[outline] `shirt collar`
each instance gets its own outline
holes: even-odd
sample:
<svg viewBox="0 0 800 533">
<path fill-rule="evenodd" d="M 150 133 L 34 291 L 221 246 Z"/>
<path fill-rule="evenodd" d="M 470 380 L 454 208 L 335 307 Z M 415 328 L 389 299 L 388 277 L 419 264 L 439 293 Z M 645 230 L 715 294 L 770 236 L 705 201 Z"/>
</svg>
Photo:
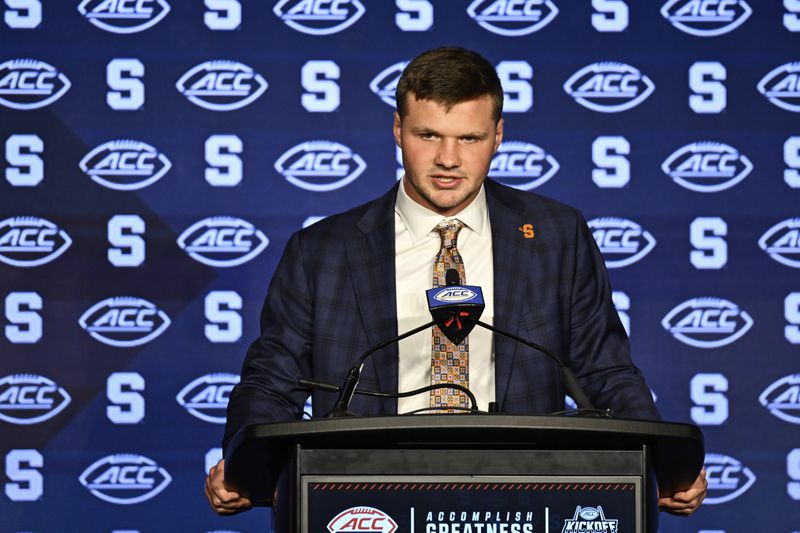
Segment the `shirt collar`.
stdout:
<svg viewBox="0 0 800 533">
<path fill-rule="evenodd" d="M 417 203 L 406 192 L 403 184 L 401 181 L 396 198 L 395 211 L 403 222 L 414 243 L 431 233 L 439 223 L 445 220 L 459 219 L 469 229 L 481 236 L 485 236 L 488 229 L 488 209 L 484 186 L 482 185 L 476 198 L 465 208 L 454 216 L 445 217 Z"/>
</svg>

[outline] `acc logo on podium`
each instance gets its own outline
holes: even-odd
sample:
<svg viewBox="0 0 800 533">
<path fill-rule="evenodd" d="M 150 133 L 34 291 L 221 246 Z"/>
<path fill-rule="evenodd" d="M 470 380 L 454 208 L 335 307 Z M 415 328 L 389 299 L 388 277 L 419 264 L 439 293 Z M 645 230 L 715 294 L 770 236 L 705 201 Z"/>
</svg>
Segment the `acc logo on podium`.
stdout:
<svg viewBox="0 0 800 533">
<path fill-rule="evenodd" d="M 40 423 L 52 418 L 62 411 L 69 405 L 71 398 L 67 391 L 48 378 L 39 375 L 21 374 L 5 376 L 0 381 L 0 420 L 19 425 L 30 425 Z"/>
<path fill-rule="evenodd" d="M 199 377 L 183 387 L 176 397 L 177 402 L 193 416 L 204 421 L 219 424 L 224 424 L 226 420 L 226 411 L 230 394 L 233 388 L 240 380 L 240 376 L 229 373 L 213 373 Z"/>
<path fill-rule="evenodd" d="M 144 344 L 154 339 L 164 332 L 171 322 L 167 314 L 152 303 L 141 298 L 122 296 L 108 298 L 93 305 L 79 319 L 80 326 L 94 338 L 105 344 L 117 347 L 132 347 Z"/>
<path fill-rule="evenodd" d="M 206 265 L 218 267 L 231 267 L 240 265 L 254 258 L 266 248 L 269 243 L 267 236 L 250 223 L 238 218 L 237 217 L 210 217 L 197 222 L 185 230 L 177 239 L 178 246 L 187 252 L 190 257 Z"/>
<path fill-rule="evenodd" d="M 522 190 L 529 190 L 539 187 L 555 175 L 560 167 L 556 159 L 535 144 L 516 141 L 504 141 L 500 145 L 491 162 L 490 169 L 488 175 L 503 184 Z"/>
<path fill-rule="evenodd" d="M 759 402 L 775 416 L 785 421 L 795 424 L 800 424 L 800 374 L 796 374 L 786 376 L 776 381 L 766 388 L 759 397 Z"/>
<path fill-rule="evenodd" d="M 13 109 L 28 110 L 42 108 L 54 102 L 67 92 L 71 85 L 69 79 L 52 66 L 42 61 L 31 59 L 16 59 L 3 62 L 0 66 L 0 104 Z"/>
<path fill-rule="evenodd" d="M 314 192 L 324 192 L 339 189 L 351 183 L 361 175 L 367 166 L 365 161 L 348 147 L 340 143 L 323 140 L 302 142 L 286 152 L 273 164 L 276 171 L 283 175 L 289 183 L 297 187 Z"/>
<path fill-rule="evenodd" d="M 628 266 L 640 260 L 652 250 L 656 243 L 655 238 L 638 224 L 630 220 L 616 217 L 604 217 L 591 220 L 587 223 L 600 250 L 604 257 L 607 268 L 618 268 Z"/>
<path fill-rule="evenodd" d="M 719 504 L 728 502 L 738 497 L 748 490 L 756 480 L 755 474 L 738 460 L 722 454 L 706 454 L 704 464 L 706 470 L 708 483 L 708 494 L 703 504 Z"/>
<path fill-rule="evenodd" d="M 106 31 L 121 34 L 128 34 L 143 31 L 155 25 L 169 13 L 171 6 L 164 0 L 130 1 L 116 0 L 83 0 L 78 7 L 78 11 L 91 23 L 97 27 Z"/>
<path fill-rule="evenodd" d="M 661 13 L 673 26 L 686 33 L 702 37 L 712 37 L 727 33 L 735 29 L 748 19 L 752 12 L 752 10 L 745 0 L 670 0 L 661 7 Z"/>
<path fill-rule="evenodd" d="M 378 509 L 371 507 L 361 506 L 363 507 L 353 507 L 341 512 L 328 523 L 327 528 L 330 533 L 358 533 L 362 532 L 377 533 L 395 533 L 398 529 L 398 525 L 389 515 Z"/>
<path fill-rule="evenodd" d="M 706 193 L 717 192 L 731 188 L 748 176 L 754 166 L 747 157 L 731 146 L 717 142 L 693 142 L 676 151 L 665 160 L 661 168 L 669 176 L 679 185 L 690 190 Z"/>
<path fill-rule="evenodd" d="M 475 0 L 467 7 L 467 14 L 483 28 L 497 34 L 507 36 L 519 36 L 533 33 L 541 29 L 551 22 L 557 15 L 559 11 L 555 4 L 550 0 L 526 0 L 520 1 L 498 0 Z"/>
<path fill-rule="evenodd" d="M 205 62 L 194 67 L 184 74 L 176 83 L 176 89 L 191 102 L 200 107 L 215 111 L 228 111 L 243 108 L 257 99 L 268 87 L 267 81 L 250 67 L 239 62 L 224 60 L 214 60 Z"/>
<path fill-rule="evenodd" d="M 609 113 L 621 112 L 633 108 L 645 100 L 655 90 L 655 85 L 649 78 L 634 67 L 620 62 L 599 62 L 587 66 L 574 73 L 565 83 L 563 87 L 566 93 L 582 106 L 598 112 Z"/>
<path fill-rule="evenodd" d="M 759 92 L 765 96 L 770 102 L 779 107 L 786 110 L 796 112 L 800 112 L 800 62 L 787 63 L 770 71 L 757 85 Z"/>
<path fill-rule="evenodd" d="M 769 254 L 771 258 L 787 266 L 795 268 L 800 268 L 800 218 L 792 218 L 783 221 L 775 225 L 766 232 L 758 241 L 759 247 Z"/>
<path fill-rule="evenodd" d="M 79 477 L 79 482 L 95 496 L 110 503 L 126 505 L 140 503 L 150 499 L 154 497 L 166 488 L 172 479 L 168 472 L 154 461 L 141 455 L 131 454 L 115 454 L 103 458 L 90 465 Z"/>
<path fill-rule="evenodd" d="M 371 91 L 375 94 L 385 103 L 396 108 L 396 102 L 395 95 L 398 82 L 409 61 L 396 63 L 384 69 L 372 79 L 369 86 Z"/>
<path fill-rule="evenodd" d="M 677 306 L 662 319 L 662 326 L 677 339 L 685 344 L 699 348 L 716 348 L 733 343 L 745 334 L 753 326 L 753 320 L 749 314 L 732 302 L 719 298 L 705 297 L 691 299 Z"/>
<path fill-rule="evenodd" d="M 154 183 L 168 172 L 172 166 L 168 158 L 153 147 L 143 142 L 132 140 L 113 140 L 100 145 L 88 153 L 79 163 L 81 170 L 97 183 L 107 188 L 126 191 L 142 189 Z"/>
<path fill-rule="evenodd" d="M 43 265 L 52 261 L 61 255 L 71 245 L 72 241 L 68 234 L 53 223 L 45 219 L 37 217 L 13 217 L 0 221 L 0 261 L 12 266 L 23 267 L 33 267 Z"/>
<path fill-rule="evenodd" d="M 363 4 L 358 0 L 281 0 L 274 6 L 273 11 L 287 26 L 304 33 L 314 35 L 327 35 L 339 32 L 351 26 L 363 15 L 366 10 Z"/>
</svg>

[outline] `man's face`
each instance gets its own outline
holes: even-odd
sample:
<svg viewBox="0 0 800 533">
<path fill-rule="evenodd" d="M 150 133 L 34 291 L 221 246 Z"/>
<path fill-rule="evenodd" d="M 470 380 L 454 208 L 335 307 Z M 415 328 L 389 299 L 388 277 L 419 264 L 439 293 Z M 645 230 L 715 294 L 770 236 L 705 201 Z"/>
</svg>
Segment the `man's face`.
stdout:
<svg viewBox="0 0 800 533">
<path fill-rule="evenodd" d="M 427 100 L 419 100 L 412 94 L 407 97 L 405 117 L 401 121 L 398 113 L 394 115 L 394 136 L 397 144 L 401 149 L 405 172 L 404 187 L 407 194 L 416 202 L 444 216 L 451 216 L 461 211 L 476 197 L 488 172 L 491 160 L 502 139 L 504 121 L 494 122 L 492 98 L 488 95 L 456 104 L 448 111 L 440 104 Z"/>
</svg>

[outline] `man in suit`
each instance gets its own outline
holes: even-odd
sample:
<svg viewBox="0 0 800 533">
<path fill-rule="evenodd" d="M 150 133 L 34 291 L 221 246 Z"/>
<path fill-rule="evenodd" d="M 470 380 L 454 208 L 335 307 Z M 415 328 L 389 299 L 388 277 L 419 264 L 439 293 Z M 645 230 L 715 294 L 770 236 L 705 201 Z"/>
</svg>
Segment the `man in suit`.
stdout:
<svg viewBox="0 0 800 533">
<path fill-rule="evenodd" d="M 569 365 L 595 405 L 626 418 L 659 419 L 648 386 L 630 359 L 628 341 L 613 304 L 605 264 L 579 211 L 539 195 L 512 190 L 486 178 L 493 155 L 503 139 L 502 88 L 493 67 L 478 54 L 457 48 L 441 48 L 421 54 L 408 65 L 398 84 L 393 134 L 403 156 L 404 178 L 383 197 L 339 215 L 332 216 L 292 236 L 273 277 L 261 316 L 261 335 L 250 347 L 242 369 L 242 379 L 231 394 L 223 447 L 244 425 L 299 419 L 308 393 L 296 385 L 301 376 L 338 384 L 362 351 L 429 320 L 424 290 L 441 283 L 436 271 L 444 264 L 455 264 L 470 284 L 482 286 L 488 303 L 483 320 L 554 350 Z M 368 360 L 361 376 L 361 388 L 393 393 L 439 382 L 468 384 L 483 410 L 493 400 L 501 413 L 544 414 L 564 409 L 564 390 L 554 364 L 535 351 L 476 328 L 464 344 L 445 347 L 434 328 L 433 335 L 423 333 L 377 352 Z M 206 495 L 218 514 L 235 513 L 250 507 L 249 501 L 223 485 L 224 461 L 219 462 L 206 479 Z M 433 395 L 414 402 L 356 397 L 350 409 L 365 415 L 390 415 L 446 401 Z M 660 499 L 661 508 L 680 514 L 693 513 L 706 493 L 703 473 L 689 491 Z M 314 414 L 323 415 L 333 408 L 337 395 L 329 392 L 313 392 Z M 437 351 L 450 352 L 446 362 L 437 358 Z"/>
</svg>

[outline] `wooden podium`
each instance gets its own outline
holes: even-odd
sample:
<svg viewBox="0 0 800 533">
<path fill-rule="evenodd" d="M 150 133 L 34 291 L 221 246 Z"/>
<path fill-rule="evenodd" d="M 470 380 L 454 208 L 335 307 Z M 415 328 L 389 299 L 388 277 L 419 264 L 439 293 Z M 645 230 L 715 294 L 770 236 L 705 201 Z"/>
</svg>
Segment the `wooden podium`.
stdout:
<svg viewBox="0 0 800 533">
<path fill-rule="evenodd" d="M 376 532 L 449 533 L 563 533 L 587 531 L 654 533 L 658 515 L 656 486 L 667 495 L 690 487 L 704 463 L 703 433 L 694 425 L 661 422 L 556 416 L 481 415 L 431 415 L 340 418 L 247 426 L 233 438 L 226 453 L 225 480 L 253 500 L 256 505 L 276 506 L 275 531 L 307 532 L 372 531 Z"/>
</svg>

